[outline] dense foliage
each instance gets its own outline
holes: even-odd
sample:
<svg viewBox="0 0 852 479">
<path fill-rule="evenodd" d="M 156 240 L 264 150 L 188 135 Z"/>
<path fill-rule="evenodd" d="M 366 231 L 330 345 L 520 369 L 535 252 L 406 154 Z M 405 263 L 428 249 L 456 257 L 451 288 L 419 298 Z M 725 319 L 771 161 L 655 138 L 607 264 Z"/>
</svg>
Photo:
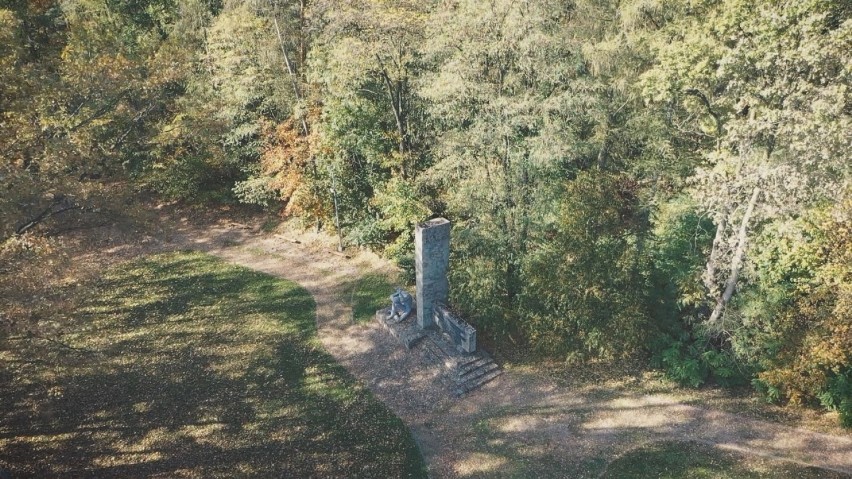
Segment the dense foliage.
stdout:
<svg viewBox="0 0 852 479">
<path fill-rule="evenodd" d="M 772 400 L 822 404 L 852 424 L 852 141 L 852 4 L 839 0 L 641 0 L 513 1 L 507 0 L 397 1 L 109 0 L 0 0 L 0 135 L 4 194 L 0 196 L 1 235 L 15 241 L 66 210 L 97 211 L 104 184 L 119 180 L 178 199 L 252 202 L 342 234 L 348 244 L 379 249 L 405 267 L 412 267 L 412 225 L 438 214 L 455 221 L 451 292 L 458 307 L 497 344 L 525 343 L 540 354 L 571 360 L 648 355 L 675 378 L 690 385 L 750 383 Z"/>
</svg>

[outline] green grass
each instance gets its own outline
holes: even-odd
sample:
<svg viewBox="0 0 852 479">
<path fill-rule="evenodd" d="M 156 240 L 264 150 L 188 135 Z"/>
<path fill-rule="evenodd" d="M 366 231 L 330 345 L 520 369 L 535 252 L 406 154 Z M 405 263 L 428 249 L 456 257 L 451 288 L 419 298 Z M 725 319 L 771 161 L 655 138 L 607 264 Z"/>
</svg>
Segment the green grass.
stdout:
<svg viewBox="0 0 852 479">
<path fill-rule="evenodd" d="M 588 434 L 580 430 L 585 422 L 599 411 L 594 404 L 594 398 L 589 398 L 588 407 L 573 409 L 570 413 L 579 420 L 567 431 L 566 445 L 559 440 L 540 441 L 536 431 L 532 430 L 513 437 L 505 432 L 507 419 L 537 416 L 543 419 L 563 410 L 549 406 L 521 406 L 489 410 L 472 425 L 471 436 L 474 440 L 470 450 L 477 452 L 471 455 L 467 472 L 462 477 L 475 478 L 518 478 L 636 479 L 852 479 L 849 475 L 772 459 L 729 451 L 696 442 L 671 440 L 644 444 L 651 438 L 640 431 L 612 437 L 611 441 L 595 444 L 595 440 L 584 446 L 582 442 L 574 442 L 570 436 Z"/>
<path fill-rule="evenodd" d="M 665 441 L 650 444 L 632 451 L 612 462 L 603 478 L 610 479 L 644 479 L 648 478 L 671 479 L 689 478 L 698 479 L 840 479 L 849 477 L 842 474 L 815 468 L 761 458 L 718 449 L 694 442 L 686 442 Z"/>
<path fill-rule="evenodd" d="M 395 290 L 395 286 L 391 283 L 386 275 L 380 274 L 367 274 L 358 279 L 353 286 L 351 292 L 351 302 L 353 318 L 354 322 L 364 322 L 373 320 L 377 310 L 390 306 L 390 296 Z"/>
<path fill-rule="evenodd" d="M 406 426 L 327 354 L 315 338 L 314 301 L 299 285 L 223 263 L 202 253 L 177 253 L 144 258 L 107 271 L 93 288 L 59 343 L 32 340 L 0 341 L 0 400 L 4 412 L 0 417 L 0 468 L 11 470 L 13 477 L 340 477 L 425 477 L 425 466 Z"/>
</svg>

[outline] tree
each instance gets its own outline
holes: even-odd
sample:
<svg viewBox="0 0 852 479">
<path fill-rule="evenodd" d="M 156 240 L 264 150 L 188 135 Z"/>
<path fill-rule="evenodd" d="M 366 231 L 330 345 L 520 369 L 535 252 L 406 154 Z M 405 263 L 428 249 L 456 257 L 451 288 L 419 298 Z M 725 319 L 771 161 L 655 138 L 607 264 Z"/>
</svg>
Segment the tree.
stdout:
<svg viewBox="0 0 852 479">
<path fill-rule="evenodd" d="M 412 182 L 428 161 L 424 140 L 428 138 L 422 105 L 413 87 L 420 73 L 418 45 L 421 39 L 427 5 L 404 2 L 389 3 L 370 0 L 345 4 L 317 2 L 310 9 L 313 27 L 320 32 L 312 41 L 307 79 L 322 102 L 321 114 L 313 126 L 316 130 L 316 174 L 312 179 L 322 190 L 334 190 L 342 225 L 347 228 L 348 242 L 380 248 L 391 243 L 387 253 L 401 260 L 413 253 L 410 243 L 414 223 L 427 214 L 412 188 Z M 404 206 L 383 208 L 382 204 Z"/>
<path fill-rule="evenodd" d="M 693 190 L 718 227 L 707 264 L 705 282 L 714 300 L 706 324 L 716 330 L 725 330 L 722 314 L 736 290 L 753 230 L 768 221 L 791 219 L 823 201 L 835 202 L 849 176 L 848 145 L 844 138 L 850 126 L 850 116 L 841 105 L 848 104 L 849 69 L 846 52 L 850 45 L 849 9 L 841 3 L 818 0 L 782 5 L 732 1 L 712 2 L 700 16 L 687 15 L 665 27 L 666 35 L 681 40 L 657 45 L 659 65 L 644 75 L 647 96 L 657 101 L 677 104 L 681 114 L 690 115 L 707 134 L 716 137 L 716 146 L 706 152 L 706 164 L 695 173 Z"/>
<path fill-rule="evenodd" d="M 578 359 L 589 357 L 624 357 L 635 353 L 657 333 L 650 319 L 648 259 L 637 238 L 645 231 L 647 220 L 635 198 L 639 185 L 626 175 L 609 173 L 595 169 L 579 173 L 575 179 L 567 183 L 560 202 L 557 224 L 550 241 L 530 254 L 525 265 L 525 286 L 522 299 L 523 327 L 534 348 L 550 356 Z"/>
<path fill-rule="evenodd" d="M 622 170 L 632 166 L 643 142 L 640 123 L 632 118 L 638 101 L 617 82 L 630 76 L 639 63 L 628 44 L 619 39 L 607 40 L 611 28 L 596 20 L 604 18 L 616 20 L 614 7 L 593 2 L 459 2 L 433 16 L 427 52 L 436 69 L 423 85 L 423 96 L 431 102 L 430 112 L 439 132 L 434 154 L 437 162 L 426 175 L 444 193 L 449 210 L 463 230 L 455 236 L 460 251 L 453 285 L 458 297 L 465 297 L 470 310 L 499 333 L 518 332 L 530 311 L 521 312 L 518 298 L 525 293 L 526 275 L 536 275 L 527 264 L 527 256 L 552 247 L 564 193 L 559 187 L 585 169 Z"/>
<path fill-rule="evenodd" d="M 176 197 L 231 197 L 234 184 L 256 175 L 267 124 L 281 122 L 292 113 L 294 102 L 271 13 L 248 2 L 230 2 L 214 16 L 210 7 L 200 2 L 185 4 L 178 23 L 180 34 L 174 40 L 179 48 L 186 49 L 188 69 L 183 80 L 183 94 L 177 101 L 168 121 L 161 124 L 156 143 L 157 158 L 152 164 L 152 181 L 160 191 Z M 255 189 L 250 182 L 239 185 L 237 192 L 245 200 L 269 197 L 262 183 Z"/>
</svg>

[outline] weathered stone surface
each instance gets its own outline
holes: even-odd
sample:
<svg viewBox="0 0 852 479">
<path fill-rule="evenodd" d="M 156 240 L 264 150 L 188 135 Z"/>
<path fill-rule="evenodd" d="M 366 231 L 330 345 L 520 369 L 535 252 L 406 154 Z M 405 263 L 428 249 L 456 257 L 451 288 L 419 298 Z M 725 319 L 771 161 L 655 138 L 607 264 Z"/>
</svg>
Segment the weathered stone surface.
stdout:
<svg viewBox="0 0 852 479">
<path fill-rule="evenodd" d="M 419 352 L 426 370 L 438 366 L 444 371 L 435 378 L 447 386 L 454 396 L 460 397 L 498 377 L 503 372 L 486 352 L 477 350 L 475 329 L 446 308 L 449 289 L 447 275 L 449 263 L 449 251 L 451 224 L 447 219 L 439 218 L 417 225 L 415 233 L 416 287 L 416 321 L 405 314 L 411 297 L 398 288 L 391 298 L 393 306 L 376 312 L 376 320 L 409 350 Z"/>
<path fill-rule="evenodd" d="M 425 369 L 437 366 L 443 371 L 436 379 L 445 385 L 454 397 L 460 397 L 482 386 L 502 374 L 502 370 L 485 351 L 478 351 L 471 353 L 461 352 L 457 347 L 446 340 L 447 335 L 436 329 L 422 331 L 413 319 L 394 323 L 387 320 L 391 308 L 385 308 L 376 312 L 375 319 L 408 350 L 420 354 Z M 411 372 L 400 371 L 400 374 L 411 374 Z"/>
<path fill-rule="evenodd" d="M 472 353 L 476 351 L 476 330 L 469 324 L 455 315 L 442 304 L 436 304 L 433 308 L 433 320 L 440 330 L 447 334 L 455 347 L 462 353 Z"/>
<path fill-rule="evenodd" d="M 415 231 L 415 258 L 417 309 L 417 323 L 423 329 L 431 329 L 435 327 L 433 316 L 435 303 L 447 303 L 449 288 L 447 274 L 449 263 L 449 250 L 451 223 L 443 218 L 438 218 L 417 225 Z"/>
<path fill-rule="evenodd" d="M 417 343 L 425 337 L 425 333 L 420 329 L 414 321 L 410 321 L 405 318 L 401 320 L 391 318 L 391 308 L 384 308 L 376 312 L 375 319 L 395 338 L 400 341 L 407 350 L 411 350 Z"/>
</svg>

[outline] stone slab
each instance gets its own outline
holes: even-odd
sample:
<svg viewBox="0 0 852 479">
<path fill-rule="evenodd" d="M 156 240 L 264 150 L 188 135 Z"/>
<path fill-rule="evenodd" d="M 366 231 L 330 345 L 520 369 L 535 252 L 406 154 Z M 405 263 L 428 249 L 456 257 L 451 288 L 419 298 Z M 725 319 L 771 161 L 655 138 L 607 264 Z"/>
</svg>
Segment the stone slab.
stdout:
<svg viewBox="0 0 852 479">
<path fill-rule="evenodd" d="M 425 337 L 425 333 L 419 328 L 413 318 L 413 314 L 404 320 L 397 322 L 386 320 L 390 312 L 390 308 L 384 308 L 376 312 L 375 319 L 395 338 L 409 351 L 421 340 Z"/>
<path fill-rule="evenodd" d="M 441 372 L 436 378 L 448 391 L 452 396 L 460 397 L 478 388 L 502 374 L 502 370 L 485 351 L 480 350 L 473 353 L 463 353 L 449 339 L 448 335 L 439 330 L 421 330 L 412 316 L 400 322 L 390 322 L 385 319 L 390 311 L 389 307 L 376 312 L 375 319 L 411 353 L 419 354 L 424 369 L 438 368 Z M 398 371 L 401 375 L 413 374 L 413 371 Z"/>
<path fill-rule="evenodd" d="M 476 351 L 476 329 L 468 323 L 453 313 L 442 304 L 436 304 L 433 308 L 433 320 L 439 329 L 448 335 L 454 346 L 462 353 L 472 353 Z"/>
<path fill-rule="evenodd" d="M 417 312 L 417 322 L 421 329 L 433 329 L 435 325 L 433 317 L 434 304 L 447 302 L 449 290 L 447 275 L 449 264 L 449 254 L 451 223 L 443 218 L 437 218 L 417 225 L 415 229 L 415 261 Z"/>
</svg>

